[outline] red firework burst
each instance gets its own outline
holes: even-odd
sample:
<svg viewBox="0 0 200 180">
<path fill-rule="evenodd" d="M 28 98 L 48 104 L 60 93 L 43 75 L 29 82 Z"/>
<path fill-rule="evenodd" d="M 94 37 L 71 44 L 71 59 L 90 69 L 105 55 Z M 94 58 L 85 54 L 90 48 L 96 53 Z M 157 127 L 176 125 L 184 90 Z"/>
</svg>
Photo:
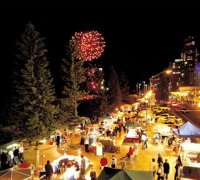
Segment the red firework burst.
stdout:
<svg viewBox="0 0 200 180">
<path fill-rule="evenodd" d="M 89 61 L 91 61 L 95 59 L 98 59 L 104 51 L 105 45 L 104 39 L 98 31 L 90 31 L 88 32 L 76 32 L 74 36 L 73 35 L 72 40 L 75 46 L 74 49 L 75 58 L 82 60 Z"/>
</svg>

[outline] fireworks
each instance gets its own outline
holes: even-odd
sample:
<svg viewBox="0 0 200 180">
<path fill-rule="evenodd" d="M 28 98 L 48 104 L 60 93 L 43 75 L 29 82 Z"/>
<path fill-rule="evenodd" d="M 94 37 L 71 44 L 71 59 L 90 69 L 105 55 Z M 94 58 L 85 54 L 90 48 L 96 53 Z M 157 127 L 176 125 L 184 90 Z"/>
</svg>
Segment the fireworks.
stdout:
<svg viewBox="0 0 200 180">
<path fill-rule="evenodd" d="M 74 48 L 74 52 L 75 58 L 86 61 L 91 61 L 100 57 L 104 50 L 105 44 L 104 39 L 99 32 L 95 31 L 90 31 L 88 32 L 76 32 L 74 36 L 73 35 L 72 40 L 75 46 Z"/>
<path fill-rule="evenodd" d="M 98 88 L 98 83 L 94 81 L 90 81 L 89 83 L 88 81 L 88 87 L 92 90 L 97 90 Z"/>
<path fill-rule="evenodd" d="M 85 73 L 88 78 L 90 78 L 95 77 L 96 69 L 94 68 L 87 68 L 86 71 L 86 73 Z"/>
</svg>

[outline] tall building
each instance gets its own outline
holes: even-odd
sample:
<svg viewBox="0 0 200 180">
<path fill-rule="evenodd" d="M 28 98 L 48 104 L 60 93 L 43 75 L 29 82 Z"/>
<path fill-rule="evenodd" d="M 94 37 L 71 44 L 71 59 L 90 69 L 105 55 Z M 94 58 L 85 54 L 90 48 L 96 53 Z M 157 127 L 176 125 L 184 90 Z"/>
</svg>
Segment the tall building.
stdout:
<svg viewBox="0 0 200 180">
<path fill-rule="evenodd" d="M 179 59 L 175 59 L 175 61 L 170 63 L 169 64 L 169 68 L 172 69 L 173 73 L 170 80 L 171 82 L 171 91 L 176 90 L 181 86 L 192 86 L 196 85 L 197 80 L 196 82 L 195 72 L 196 72 L 195 68 L 198 61 L 199 54 L 198 53 L 194 37 L 190 36 L 188 36 L 188 37 L 184 39 L 183 46 L 183 48 L 181 52 L 181 58 Z"/>
</svg>

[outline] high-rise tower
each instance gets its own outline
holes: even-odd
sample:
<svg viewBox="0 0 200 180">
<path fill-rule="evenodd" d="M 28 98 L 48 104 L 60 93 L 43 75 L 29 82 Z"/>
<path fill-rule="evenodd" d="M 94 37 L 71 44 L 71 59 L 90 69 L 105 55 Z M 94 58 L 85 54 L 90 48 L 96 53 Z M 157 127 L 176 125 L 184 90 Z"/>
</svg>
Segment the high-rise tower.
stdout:
<svg viewBox="0 0 200 180">
<path fill-rule="evenodd" d="M 183 47 L 181 51 L 181 57 L 180 59 L 176 59 L 175 61 L 170 63 L 169 66 L 172 69 L 173 73 L 171 80 L 172 89 L 175 90 L 179 87 L 182 86 L 191 86 L 196 85 L 195 74 L 195 67 L 198 61 L 199 56 L 194 37 L 190 36 L 189 36 L 185 38 L 183 42 Z"/>
</svg>

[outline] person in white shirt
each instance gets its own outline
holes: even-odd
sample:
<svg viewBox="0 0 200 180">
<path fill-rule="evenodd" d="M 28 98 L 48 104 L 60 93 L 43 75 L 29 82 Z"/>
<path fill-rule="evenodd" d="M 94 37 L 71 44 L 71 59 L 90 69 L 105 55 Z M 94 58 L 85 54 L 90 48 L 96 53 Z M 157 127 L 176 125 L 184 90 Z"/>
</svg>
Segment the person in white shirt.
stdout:
<svg viewBox="0 0 200 180">
<path fill-rule="evenodd" d="M 19 161 L 22 161 L 23 159 L 24 148 L 22 144 L 19 148 Z"/>
<path fill-rule="evenodd" d="M 111 164 L 111 168 L 116 168 L 117 160 L 114 155 L 112 155 Z"/>
<path fill-rule="evenodd" d="M 152 157 L 152 160 L 150 166 L 150 171 L 154 172 L 153 173 L 153 177 L 155 180 L 155 176 L 157 169 L 157 164 L 154 157 L 153 159 Z"/>
</svg>

